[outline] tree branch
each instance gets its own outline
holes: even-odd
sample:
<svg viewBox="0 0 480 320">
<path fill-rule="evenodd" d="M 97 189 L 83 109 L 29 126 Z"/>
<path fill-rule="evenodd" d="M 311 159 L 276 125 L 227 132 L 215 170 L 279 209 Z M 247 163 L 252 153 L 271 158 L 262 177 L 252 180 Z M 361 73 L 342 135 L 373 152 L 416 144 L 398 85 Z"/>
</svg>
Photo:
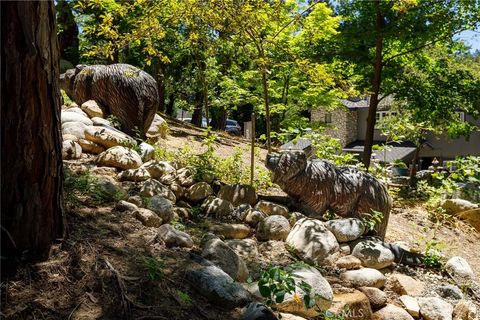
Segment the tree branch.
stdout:
<svg viewBox="0 0 480 320">
<path fill-rule="evenodd" d="M 292 19 L 281 28 L 272 38 L 272 40 L 276 38 L 282 31 L 295 21 L 299 19 L 299 18 L 303 16 L 303 14 L 307 12 L 314 7 L 319 3 L 324 2 L 322 1 L 314 1 L 308 8 L 303 11 L 297 16 Z"/>
<path fill-rule="evenodd" d="M 424 48 L 441 41 L 454 36 L 454 35 L 466 30 L 468 29 L 462 29 L 449 34 L 448 34 L 442 37 L 435 39 L 430 42 L 424 43 L 424 44 L 404 51 L 394 55 L 388 58 L 384 61 L 384 65 L 396 58 L 413 52 Z"/>
</svg>

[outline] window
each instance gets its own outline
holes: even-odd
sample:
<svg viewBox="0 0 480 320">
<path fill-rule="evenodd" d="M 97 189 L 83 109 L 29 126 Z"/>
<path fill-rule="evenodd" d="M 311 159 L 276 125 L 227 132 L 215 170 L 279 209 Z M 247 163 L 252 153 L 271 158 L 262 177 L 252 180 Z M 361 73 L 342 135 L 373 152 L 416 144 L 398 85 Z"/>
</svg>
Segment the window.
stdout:
<svg viewBox="0 0 480 320">
<path fill-rule="evenodd" d="M 376 123 L 375 127 L 377 127 L 378 121 L 382 119 L 389 116 L 394 116 L 398 113 L 397 112 L 385 111 L 377 111 L 376 114 Z"/>
<path fill-rule="evenodd" d="M 323 121 L 327 124 L 332 123 L 332 114 L 330 113 L 325 113 L 325 121 Z"/>
</svg>

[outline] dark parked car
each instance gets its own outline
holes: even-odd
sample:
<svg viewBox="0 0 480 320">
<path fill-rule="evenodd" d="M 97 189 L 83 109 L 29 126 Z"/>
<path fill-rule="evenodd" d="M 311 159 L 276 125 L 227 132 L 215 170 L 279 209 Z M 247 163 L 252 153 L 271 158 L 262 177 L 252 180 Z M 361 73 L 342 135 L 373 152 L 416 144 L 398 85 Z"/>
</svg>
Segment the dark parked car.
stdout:
<svg viewBox="0 0 480 320">
<path fill-rule="evenodd" d="M 226 124 L 225 131 L 230 134 L 235 135 L 242 135 L 242 129 L 241 127 L 236 120 L 227 119 L 226 122 Z"/>
</svg>

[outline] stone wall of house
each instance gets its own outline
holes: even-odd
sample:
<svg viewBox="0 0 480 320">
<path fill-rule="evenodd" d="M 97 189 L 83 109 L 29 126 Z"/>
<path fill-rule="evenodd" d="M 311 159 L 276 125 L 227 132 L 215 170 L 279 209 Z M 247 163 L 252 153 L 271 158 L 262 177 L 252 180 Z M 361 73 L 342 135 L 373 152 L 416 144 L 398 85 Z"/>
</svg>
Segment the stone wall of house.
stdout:
<svg viewBox="0 0 480 320">
<path fill-rule="evenodd" d="M 311 120 L 316 121 L 325 122 L 327 113 L 331 113 L 331 122 L 330 127 L 326 129 L 325 133 L 330 136 L 339 140 L 343 148 L 344 147 L 357 139 L 357 111 L 355 110 L 337 109 L 332 111 L 328 111 L 321 109 L 312 110 L 311 115 Z"/>
</svg>

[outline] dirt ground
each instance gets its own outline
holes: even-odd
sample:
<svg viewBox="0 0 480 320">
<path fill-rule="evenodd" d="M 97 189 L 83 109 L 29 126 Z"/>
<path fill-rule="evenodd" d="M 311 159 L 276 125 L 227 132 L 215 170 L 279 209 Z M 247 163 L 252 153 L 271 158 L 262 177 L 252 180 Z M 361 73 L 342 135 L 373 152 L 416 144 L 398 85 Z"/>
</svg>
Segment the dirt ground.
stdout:
<svg viewBox="0 0 480 320">
<path fill-rule="evenodd" d="M 48 261 L 35 264 L 23 264 L 14 272 L 2 278 L 1 289 L 1 319 L 169 319 L 240 319 L 240 310 L 223 310 L 199 295 L 185 279 L 185 267 L 189 262 L 189 250 L 168 249 L 155 240 L 155 229 L 143 227 L 130 214 L 116 210 L 114 203 L 99 204 L 86 197 L 80 197 L 78 203 L 67 206 L 68 236 L 63 242 L 54 246 L 51 257 Z M 395 201 L 387 233 L 387 242 L 404 241 L 411 247 L 423 250 L 425 246 L 425 239 L 435 239 L 445 244 L 444 256 L 459 255 L 467 259 L 474 270 L 480 277 L 480 234 L 459 220 L 452 225 L 436 224 L 430 220 L 427 212 L 421 204 L 406 204 Z M 202 131 L 193 127 L 170 123 L 170 135 L 164 143 L 168 149 L 173 150 L 187 144 L 196 150 L 201 149 Z M 216 145 L 218 153 L 225 156 L 233 153 L 233 147 L 248 147 L 248 141 L 241 138 L 233 138 L 222 134 Z M 205 224 L 200 220 L 192 219 L 177 227 L 192 235 L 196 244 L 205 230 Z M 257 158 L 257 164 L 263 163 L 266 151 L 262 149 Z M 249 153 L 245 152 L 244 162 L 249 164 Z M 200 253 L 200 248 L 194 247 L 191 252 Z"/>
</svg>

